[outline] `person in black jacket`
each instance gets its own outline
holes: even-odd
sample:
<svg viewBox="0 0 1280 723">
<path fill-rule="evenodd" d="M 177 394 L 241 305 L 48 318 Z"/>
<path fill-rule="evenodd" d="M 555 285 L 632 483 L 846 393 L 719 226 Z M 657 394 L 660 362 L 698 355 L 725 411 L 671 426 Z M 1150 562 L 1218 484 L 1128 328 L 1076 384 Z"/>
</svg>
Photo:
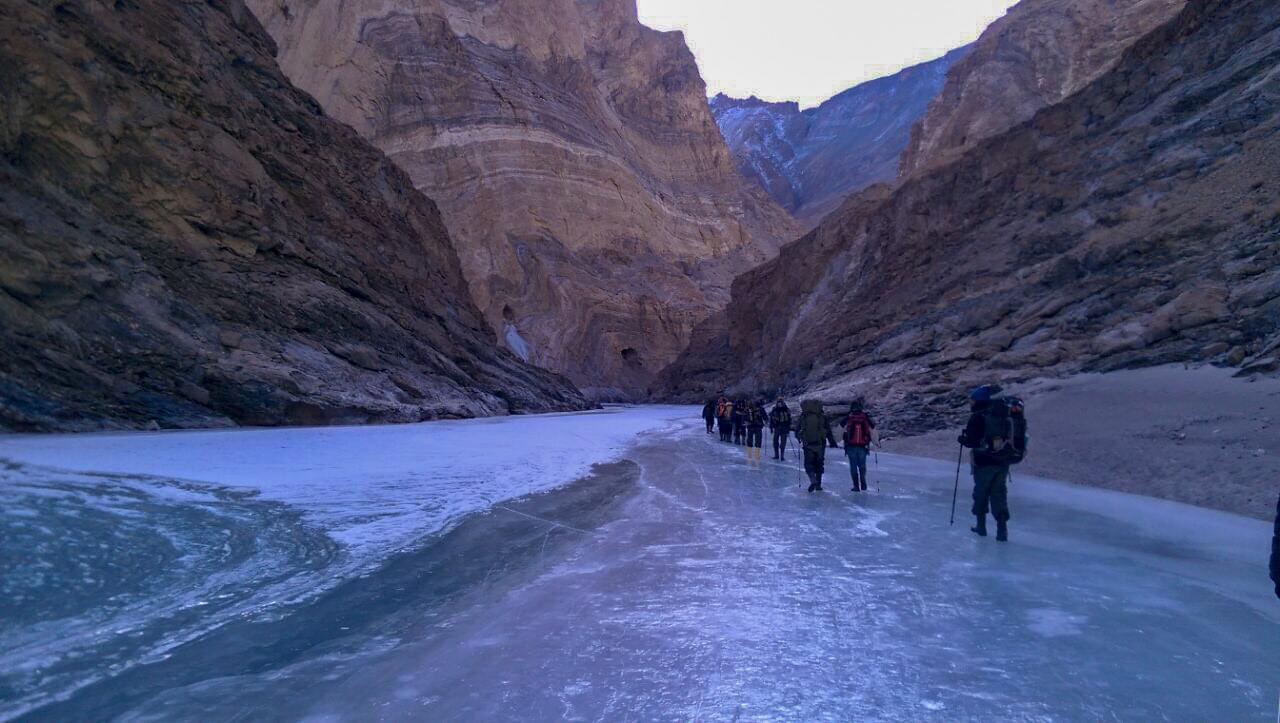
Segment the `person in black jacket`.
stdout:
<svg viewBox="0 0 1280 723">
<path fill-rule="evenodd" d="M 1276 519 L 1272 545 L 1272 551 L 1270 561 L 1270 575 L 1272 580 L 1275 585 L 1275 591 L 1278 598 L 1280 598 L 1280 500 L 1277 501 L 1277 515 Z"/>
<path fill-rule="evenodd" d="M 707 434 L 712 434 L 715 429 L 717 406 L 717 399 L 709 399 L 704 405 L 702 412 L 702 416 L 705 422 Z"/>
<path fill-rule="evenodd" d="M 971 414 L 965 429 L 958 440 L 961 445 L 972 450 L 971 459 L 971 470 L 974 481 L 972 513 L 976 516 L 976 524 L 971 530 L 979 536 L 987 536 L 986 518 L 989 508 L 997 523 L 997 540 L 1002 542 L 1008 539 L 1007 524 L 1010 518 L 1007 495 L 1007 485 L 1009 474 L 1009 465 L 985 451 L 987 444 L 985 413 L 992 402 L 993 395 L 998 392 L 998 388 L 984 385 L 973 390 L 970 395 L 971 405 Z"/>
<path fill-rule="evenodd" d="M 762 449 L 763 429 L 767 422 L 768 414 L 762 401 L 752 401 L 748 403 L 745 415 L 747 458 L 757 467 L 762 458 Z"/>
<path fill-rule="evenodd" d="M 785 461 L 785 453 L 792 425 L 792 414 L 784 399 L 780 396 L 769 415 L 769 424 L 773 440 L 773 459 Z"/>
<path fill-rule="evenodd" d="M 732 421 L 733 437 L 733 443 L 737 445 L 744 445 L 746 441 L 746 423 L 747 403 L 744 399 L 739 399 L 733 403 Z"/>
</svg>

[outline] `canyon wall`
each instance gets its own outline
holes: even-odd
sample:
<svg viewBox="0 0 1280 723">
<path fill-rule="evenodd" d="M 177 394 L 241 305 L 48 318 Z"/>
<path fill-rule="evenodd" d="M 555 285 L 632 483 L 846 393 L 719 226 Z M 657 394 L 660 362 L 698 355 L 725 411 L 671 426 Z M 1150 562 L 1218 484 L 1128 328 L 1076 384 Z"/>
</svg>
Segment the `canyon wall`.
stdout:
<svg viewBox="0 0 1280 723">
<path fill-rule="evenodd" d="M 769 103 L 753 97 L 745 100 L 719 95 L 711 101 L 712 110 L 742 174 L 760 184 L 772 197 L 810 229 L 848 195 L 875 183 L 893 181 L 898 175 L 899 158 L 910 140 L 911 130 L 943 87 L 949 69 L 969 50 L 963 47 L 942 57 L 854 87 L 813 108 L 802 111 L 796 103 Z"/>
<path fill-rule="evenodd" d="M 910 143 L 902 156 L 900 174 L 905 177 L 952 161 L 985 140 L 1030 119 L 1038 110 L 1067 98 L 1108 71 L 1134 42 L 1173 17 L 1184 5 L 1186 0 L 1023 0 L 985 30 L 970 52 L 950 69 L 945 85 L 911 133 Z"/>
<path fill-rule="evenodd" d="M 692 327 L 726 302 L 732 276 L 773 256 L 779 244 L 798 235 L 792 218 L 762 191 L 739 176 L 707 106 L 704 84 L 680 33 L 655 32 L 638 22 L 634 0 L 352 0 L 338 4 L 290 0 L 249 0 L 279 45 L 280 64 L 293 81 L 316 97 L 329 114 L 350 125 L 386 152 L 443 211 L 478 306 L 508 348 L 535 364 L 564 373 L 598 399 L 631 399 L 647 393 L 653 377 L 687 345 Z"/>
<path fill-rule="evenodd" d="M 391 422 L 500 413 L 583 408 L 587 401 L 565 379 L 521 362 L 499 347 L 469 295 L 460 264 L 437 210 L 396 166 L 348 127 L 326 117 L 312 98 L 291 86 L 274 61 L 275 45 L 240 0 L 135 0 L 131 2 L 0 0 L 0 201 L 0 427 L 12 430 Z"/>
<path fill-rule="evenodd" d="M 892 412 L 899 433 L 928 429 L 962 408 L 963 390 L 973 384 L 1185 362 L 1212 362 L 1258 375 L 1280 371 L 1280 38 L 1280 5 L 1264 0 L 1193 0 L 1173 19 L 1137 41 L 1101 78 L 1017 127 L 980 143 L 951 164 L 918 175 L 893 190 L 879 185 L 855 197 L 775 260 L 736 279 L 727 314 L 704 325 L 706 333 L 664 376 L 666 396 L 695 399 L 726 386 L 737 390 L 802 389 L 836 399 L 866 394 Z"/>
</svg>

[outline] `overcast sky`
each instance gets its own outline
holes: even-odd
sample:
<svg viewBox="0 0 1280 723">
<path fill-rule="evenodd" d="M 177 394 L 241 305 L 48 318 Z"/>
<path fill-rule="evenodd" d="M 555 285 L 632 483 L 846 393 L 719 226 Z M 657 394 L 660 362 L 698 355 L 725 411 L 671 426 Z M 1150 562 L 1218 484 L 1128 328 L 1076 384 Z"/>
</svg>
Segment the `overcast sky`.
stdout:
<svg viewBox="0 0 1280 723">
<path fill-rule="evenodd" d="M 984 28 L 1014 4 L 1016 0 L 638 0 L 641 18 L 649 26 L 664 30 L 683 29 L 711 93 L 722 92 L 741 97 L 753 95 L 770 100 L 797 100 L 805 107 L 812 106 L 854 85 L 936 57 L 976 39 Z"/>
</svg>

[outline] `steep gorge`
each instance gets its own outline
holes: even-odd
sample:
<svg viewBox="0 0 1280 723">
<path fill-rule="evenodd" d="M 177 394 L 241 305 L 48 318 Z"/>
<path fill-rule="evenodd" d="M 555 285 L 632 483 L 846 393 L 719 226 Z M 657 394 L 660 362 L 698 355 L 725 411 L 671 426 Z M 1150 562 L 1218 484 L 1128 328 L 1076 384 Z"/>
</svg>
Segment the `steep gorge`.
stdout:
<svg viewBox="0 0 1280 723">
<path fill-rule="evenodd" d="M 939 168 L 918 174 L 893 191 L 879 186 L 855 197 L 777 259 L 736 279 L 727 313 L 704 324 L 701 339 L 664 376 L 668 395 L 695 399 L 725 386 L 744 391 L 774 388 L 804 389 L 836 399 L 867 393 L 893 411 L 898 433 L 930 429 L 956 410 L 957 389 L 988 379 L 1006 381 L 1197 360 L 1238 367 L 1248 374 L 1280 371 L 1280 147 L 1280 6 L 1268 1 L 1193 0 L 1172 19 L 1134 43 L 1111 69 L 1070 97 Z"/>
<path fill-rule="evenodd" d="M 351 129 L 326 117 L 312 99 L 289 84 L 274 60 L 275 46 L 241 0 L 105 2 L 101 0 L 0 0 L 0 295 L 0 428 L 27 431 L 114 428 L 403 422 L 434 418 L 585 408 L 587 401 L 567 380 L 521 362 L 500 348 L 471 299 L 453 246 L 435 206 L 415 190 L 405 174 Z"/>
<path fill-rule="evenodd" d="M 706 103 L 704 84 L 681 34 L 656 32 L 639 23 L 634 0 L 353 0 L 343 3 L 249 0 L 278 43 L 280 64 L 293 81 L 316 97 L 331 116 L 351 125 L 408 172 L 417 187 L 438 202 L 455 241 L 477 305 L 510 349 L 538 365 L 563 373 L 598 399 L 629 399 L 646 395 L 654 375 L 687 346 L 693 326 L 726 303 L 732 276 L 772 257 L 779 245 L 799 234 L 789 214 L 738 175 Z"/>
</svg>

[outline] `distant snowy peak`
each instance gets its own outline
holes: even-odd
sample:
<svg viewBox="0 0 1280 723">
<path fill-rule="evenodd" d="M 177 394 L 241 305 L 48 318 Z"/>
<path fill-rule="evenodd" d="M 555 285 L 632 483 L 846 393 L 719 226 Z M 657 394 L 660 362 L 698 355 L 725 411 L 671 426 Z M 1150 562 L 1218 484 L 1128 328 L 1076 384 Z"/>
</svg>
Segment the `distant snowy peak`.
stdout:
<svg viewBox="0 0 1280 723">
<path fill-rule="evenodd" d="M 772 102 L 753 97 L 740 99 L 720 94 L 711 99 L 709 104 L 740 171 L 805 223 L 813 225 L 846 196 L 874 183 L 892 180 L 897 174 L 899 156 L 909 141 L 911 128 L 945 84 L 948 69 L 968 50 L 967 46 L 930 62 L 908 68 L 896 74 L 866 82 L 836 95 L 816 108 L 801 110 L 797 102 Z"/>
<path fill-rule="evenodd" d="M 738 99 L 721 94 L 711 100 L 711 108 L 721 132 L 734 155 L 735 163 L 744 176 L 756 182 L 783 206 L 794 213 L 802 203 L 798 177 L 794 165 L 808 132 L 809 123 L 796 102 L 768 102 L 754 97 Z"/>
</svg>

